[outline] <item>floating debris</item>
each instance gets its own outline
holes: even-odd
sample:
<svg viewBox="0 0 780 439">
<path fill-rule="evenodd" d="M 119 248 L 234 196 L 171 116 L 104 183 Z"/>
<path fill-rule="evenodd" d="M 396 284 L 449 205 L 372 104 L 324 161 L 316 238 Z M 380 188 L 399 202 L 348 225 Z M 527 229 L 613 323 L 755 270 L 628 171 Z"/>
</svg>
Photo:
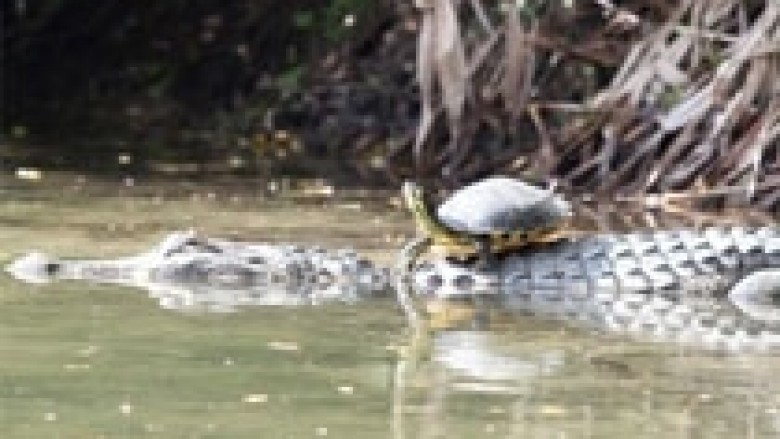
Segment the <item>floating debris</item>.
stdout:
<svg viewBox="0 0 780 439">
<path fill-rule="evenodd" d="M 77 355 L 84 357 L 88 357 L 93 355 L 99 351 L 99 347 L 94 345 L 90 345 L 86 347 L 77 351 Z"/>
<path fill-rule="evenodd" d="M 144 425 L 146 432 L 151 433 L 159 433 L 164 431 L 164 426 L 160 424 L 155 424 L 149 423 Z"/>
<path fill-rule="evenodd" d="M 267 347 L 272 350 L 279 351 L 297 351 L 300 349 L 298 344 L 294 342 L 277 341 L 267 342 Z"/>
<path fill-rule="evenodd" d="M 266 394 L 248 394 L 243 396 L 242 401 L 246 403 L 266 403 L 268 400 L 268 395 Z"/>
<path fill-rule="evenodd" d="M 353 395 L 354 393 L 354 387 L 352 386 L 339 386 L 337 389 L 338 393 L 342 394 L 343 395 Z"/>
<path fill-rule="evenodd" d="M 551 416 L 561 416 L 566 414 L 567 410 L 565 406 L 555 405 L 541 405 L 538 410 L 539 414 Z"/>
<path fill-rule="evenodd" d="M 498 406 L 492 406 L 488 409 L 488 413 L 496 415 L 501 414 L 506 414 L 506 410 L 504 407 Z"/>
<path fill-rule="evenodd" d="M 361 210 L 363 206 L 362 205 L 362 204 L 358 202 L 353 202 L 355 203 L 340 203 L 335 205 L 336 208 L 347 210 Z"/>
<path fill-rule="evenodd" d="M 120 403 L 119 409 L 120 413 L 124 415 L 128 415 L 133 413 L 134 409 L 134 406 L 129 403 L 125 402 L 121 404 Z"/>
<path fill-rule="evenodd" d="M 237 169 L 238 168 L 242 168 L 246 166 L 246 161 L 243 157 L 235 155 L 228 157 L 228 166 L 231 168 Z"/>
<path fill-rule="evenodd" d="M 331 185 L 327 183 L 320 181 L 315 181 L 314 183 L 304 186 L 302 190 L 302 194 L 306 196 L 315 196 L 330 197 L 334 196 L 335 192 L 335 188 Z"/>
<path fill-rule="evenodd" d="M 63 367 L 65 370 L 70 371 L 85 370 L 89 370 L 92 366 L 88 364 L 65 364 Z"/>
<path fill-rule="evenodd" d="M 42 178 L 42 170 L 35 168 L 21 167 L 17 168 L 15 174 L 17 178 L 21 180 L 36 181 L 40 181 Z"/>
<path fill-rule="evenodd" d="M 117 157 L 117 163 L 123 165 L 127 165 L 132 163 L 132 157 L 130 154 L 124 153 L 120 153 Z"/>
</svg>

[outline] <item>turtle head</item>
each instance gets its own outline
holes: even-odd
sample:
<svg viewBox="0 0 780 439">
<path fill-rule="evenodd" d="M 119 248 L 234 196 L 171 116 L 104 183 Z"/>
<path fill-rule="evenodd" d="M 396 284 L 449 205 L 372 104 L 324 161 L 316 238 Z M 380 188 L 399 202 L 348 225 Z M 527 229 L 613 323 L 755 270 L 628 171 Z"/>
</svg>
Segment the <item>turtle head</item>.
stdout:
<svg viewBox="0 0 780 439">
<path fill-rule="evenodd" d="M 420 209 L 426 209 L 425 200 L 425 196 L 423 187 L 417 183 L 412 181 L 407 181 L 403 183 L 402 191 L 404 200 L 408 208 L 415 213 Z"/>
<path fill-rule="evenodd" d="M 451 233 L 448 228 L 441 223 L 433 209 L 423 186 L 415 182 L 408 181 L 403 184 L 402 192 L 404 200 L 409 210 L 413 213 L 417 228 L 419 232 L 435 239 L 450 235 Z"/>
</svg>

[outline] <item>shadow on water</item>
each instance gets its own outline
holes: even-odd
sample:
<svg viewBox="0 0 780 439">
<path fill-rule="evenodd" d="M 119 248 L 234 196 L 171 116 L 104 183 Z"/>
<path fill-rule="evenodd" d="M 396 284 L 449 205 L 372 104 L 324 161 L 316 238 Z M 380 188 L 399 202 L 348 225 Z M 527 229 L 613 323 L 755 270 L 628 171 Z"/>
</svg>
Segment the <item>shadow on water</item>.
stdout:
<svg viewBox="0 0 780 439">
<path fill-rule="evenodd" d="M 480 437 L 577 438 L 667 437 L 684 438 L 767 438 L 780 436 L 780 386 L 775 377 L 780 361 L 773 353 L 706 349 L 692 344 L 660 343 L 595 326 L 563 324 L 542 313 L 528 313 L 529 306 L 491 300 L 449 300 L 425 302 L 429 326 L 423 333 L 409 329 L 389 291 L 377 287 L 376 279 L 314 277 L 293 281 L 286 272 L 259 282 L 230 274 L 209 277 L 194 268 L 181 283 L 131 279 L 106 285 L 71 280 L 31 286 L 0 276 L 0 424 L 6 437 L 64 436 L 251 437 L 469 438 Z M 226 236 L 268 242 L 319 242 L 331 248 L 349 244 L 376 261 L 390 261 L 411 230 L 409 219 L 391 202 L 348 197 L 311 195 L 281 196 L 224 195 L 197 187 L 172 195 L 169 189 L 141 185 L 120 188 L 122 196 L 112 196 L 108 189 L 73 189 L 66 185 L 64 189 L 17 187 L 8 190 L 9 202 L 0 207 L 0 221 L 8 226 L 0 241 L 0 259 L 4 264 L 33 248 L 54 255 L 115 258 L 140 253 L 162 234 L 196 226 L 210 236 Z M 687 221 L 679 215 L 655 227 Z M 624 227 L 637 227 L 641 213 Z M 623 219 L 625 212 L 605 210 Z"/>
</svg>

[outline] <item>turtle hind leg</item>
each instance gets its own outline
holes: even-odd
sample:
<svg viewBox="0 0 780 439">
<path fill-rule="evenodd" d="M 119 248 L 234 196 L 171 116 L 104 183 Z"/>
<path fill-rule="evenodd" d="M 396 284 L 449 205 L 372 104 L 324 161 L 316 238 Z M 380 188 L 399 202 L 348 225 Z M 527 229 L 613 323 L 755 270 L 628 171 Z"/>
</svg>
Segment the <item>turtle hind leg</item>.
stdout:
<svg viewBox="0 0 780 439">
<path fill-rule="evenodd" d="M 445 256 L 445 261 L 450 264 L 457 266 L 466 266 L 470 265 L 474 263 L 478 260 L 478 256 L 473 255 L 449 255 Z"/>
</svg>

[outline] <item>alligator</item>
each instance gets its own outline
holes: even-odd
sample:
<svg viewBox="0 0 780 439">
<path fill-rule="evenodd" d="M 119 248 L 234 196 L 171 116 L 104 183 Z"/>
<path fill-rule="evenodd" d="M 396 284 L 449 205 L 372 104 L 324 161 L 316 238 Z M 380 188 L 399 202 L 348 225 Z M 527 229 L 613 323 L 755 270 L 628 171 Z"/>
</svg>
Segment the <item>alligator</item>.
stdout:
<svg viewBox="0 0 780 439">
<path fill-rule="evenodd" d="M 34 284 L 44 284 L 59 280 L 77 280 L 142 288 L 164 308 L 189 311 L 196 310 L 229 312 L 243 306 L 262 305 L 291 305 L 314 304 L 330 301 L 355 301 L 361 297 L 381 294 L 389 285 L 389 274 L 350 250 L 327 250 L 321 247 L 305 247 L 288 244 L 245 243 L 201 236 L 193 230 L 172 232 L 151 249 L 134 256 L 112 259 L 60 259 L 37 252 L 30 253 L 16 260 L 6 267 L 6 271 L 17 279 Z"/>
<path fill-rule="evenodd" d="M 63 278 L 144 287 L 167 308 L 231 310 L 243 305 L 285 304 L 294 305 L 334 300 L 347 301 L 388 293 L 393 289 L 413 323 L 420 320 L 420 305 L 443 300 L 490 300 L 516 312 L 535 315 L 615 332 L 641 335 L 656 339 L 737 349 L 780 347 L 780 231 L 776 229 L 734 227 L 620 234 L 601 234 L 534 246 L 508 254 L 486 269 L 471 264 L 437 259 L 419 263 L 406 275 L 376 265 L 351 250 L 335 250 L 286 244 L 270 244 L 222 240 L 198 235 L 192 231 L 172 233 L 151 250 L 131 257 L 108 260 L 66 260 L 33 253 L 16 260 L 5 269 L 18 279 L 39 283 Z"/>
</svg>

